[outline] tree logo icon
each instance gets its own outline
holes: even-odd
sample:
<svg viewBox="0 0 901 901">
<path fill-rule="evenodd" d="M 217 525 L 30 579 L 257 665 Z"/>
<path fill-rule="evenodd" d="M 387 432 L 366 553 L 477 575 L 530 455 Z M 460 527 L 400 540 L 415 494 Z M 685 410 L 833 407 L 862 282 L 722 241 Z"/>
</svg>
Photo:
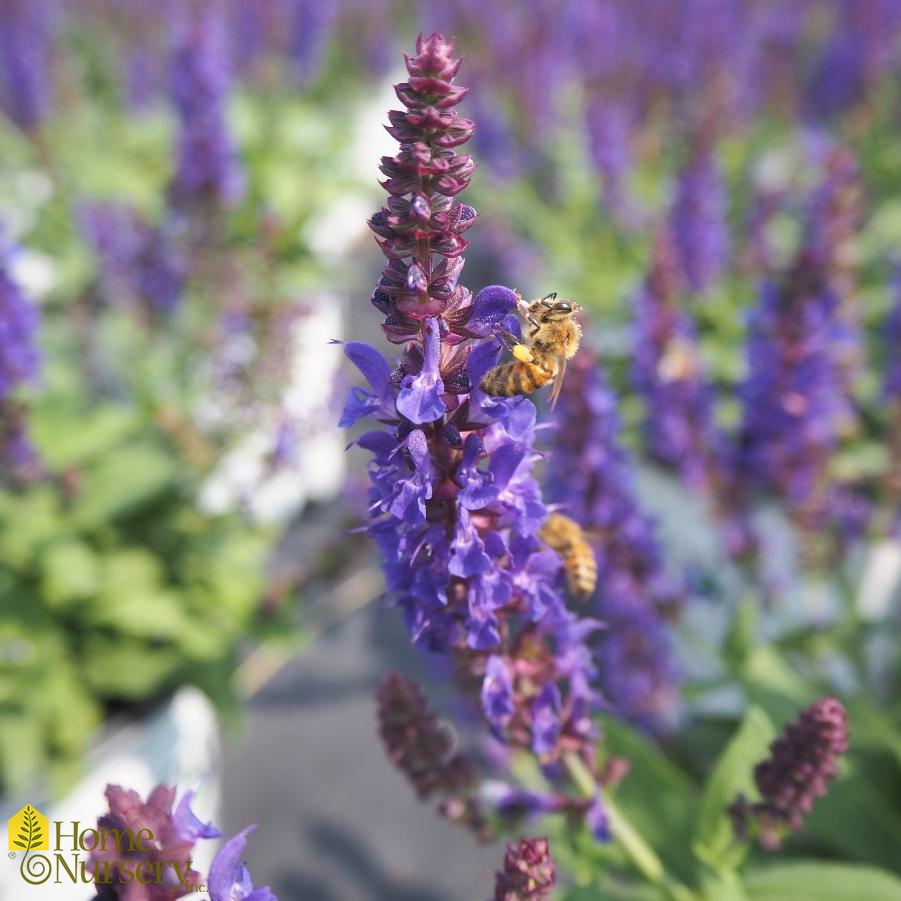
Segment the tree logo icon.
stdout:
<svg viewBox="0 0 901 901">
<path fill-rule="evenodd" d="M 30 805 L 26 805 L 23 809 L 8 820 L 9 850 L 16 851 L 49 850 L 49 831 L 47 818 Z"/>
</svg>

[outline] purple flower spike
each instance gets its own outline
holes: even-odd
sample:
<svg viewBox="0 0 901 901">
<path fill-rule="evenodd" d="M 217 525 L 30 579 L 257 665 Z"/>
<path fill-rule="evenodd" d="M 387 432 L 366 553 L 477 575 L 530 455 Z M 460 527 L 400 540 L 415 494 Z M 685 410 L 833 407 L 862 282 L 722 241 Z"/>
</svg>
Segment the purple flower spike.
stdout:
<svg viewBox="0 0 901 901">
<path fill-rule="evenodd" d="M 884 392 L 887 399 L 891 402 L 898 403 L 901 399 L 901 349 L 901 266 L 899 266 L 893 278 L 893 286 L 895 298 L 893 305 L 886 319 L 883 331 L 886 350 L 886 364 L 883 378 Z"/>
<path fill-rule="evenodd" d="M 348 346 L 348 353 L 370 383 L 373 392 L 355 388 L 344 410 L 343 425 L 368 414 L 383 426 L 358 438 L 357 444 L 372 453 L 369 532 L 379 545 L 388 596 L 401 610 L 413 640 L 431 650 L 452 655 L 463 684 L 481 704 L 489 727 L 499 741 L 540 755 L 542 764 L 556 765 L 569 750 L 586 752 L 597 733 L 589 715 L 601 705 L 592 685 L 598 676 L 586 644 L 593 636 L 595 624 L 584 630 L 566 609 L 557 584 L 561 562 L 537 537 L 548 512 L 533 474 L 536 410 L 529 398 L 487 398 L 477 387 L 482 375 L 499 361 L 501 347 L 493 329 L 518 330 L 516 292 L 495 284 L 475 296 L 459 283 L 467 241 L 461 236 L 476 220 L 476 211 L 455 199 L 469 182 L 475 163 L 455 149 L 468 140 L 475 126 L 453 111 L 467 91 L 454 83 L 461 61 L 453 57 L 453 43 L 436 34 L 418 40 L 416 56 L 406 58 L 409 80 L 395 87 L 404 110 L 391 111 L 389 131 L 400 143 L 399 153 L 381 160 L 388 202 L 369 222 L 387 261 L 370 302 L 384 315 L 383 330 L 390 341 L 404 347 L 398 367 L 391 373 L 377 351 Z M 468 798 L 449 793 L 443 814 L 482 831 Z"/>
<path fill-rule="evenodd" d="M 176 156 L 176 169 L 169 188 L 173 204 L 180 209 L 212 203 L 230 205 L 238 201 L 243 193 L 244 177 L 226 121 L 226 104 L 231 84 L 231 67 L 224 4 L 209 2 L 181 12 L 175 28 L 175 43 L 171 66 L 171 94 L 179 122 Z"/>
<path fill-rule="evenodd" d="M 670 216 L 670 221 L 686 283 L 693 292 L 703 294 L 715 286 L 728 265 L 730 244 L 727 216 L 728 208 L 728 195 L 722 174 L 712 149 L 707 147 L 698 147 L 679 175 L 678 187 Z"/>
<path fill-rule="evenodd" d="M 548 494 L 569 516 L 591 531 L 598 569 L 597 588 L 589 603 L 606 624 L 597 647 L 597 663 L 604 693 L 616 714 L 646 726 L 662 727 L 673 712 L 678 675 L 668 622 L 680 604 L 682 593 L 666 571 L 662 547 L 653 522 L 641 508 L 636 497 L 633 462 L 622 445 L 616 399 L 599 366 L 586 354 L 571 365 L 557 407 L 557 428 L 551 449 L 555 465 L 550 471 Z"/>
<path fill-rule="evenodd" d="M 679 305 L 678 296 L 682 280 L 678 270 L 677 255 L 671 229 L 663 228 L 657 234 L 649 270 L 636 302 L 636 310 L 633 378 L 636 388 L 644 403 L 643 434 L 649 456 L 675 469 L 691 488 L 705 488 L 710 480 L 715 455 L 721 450 L 723 438 L 716 430 L 713 418 L 713 396 L 704 374 L 694 323 Z"/>
<path fill-rule="evenodd" d="M 0 5 L 0 19 L 2 23 L 0 30 L 0 106 L 17 126 L 27 132 L 32 131 L 39 126 L 45 115 L 50 102 L 51 86 L 51 60 L 54 19 L 57 13 L 54 3 L 43 0 L 4 0 Z"/>
<path fill-rule="evenodd" d="M 80 212 L 81 225 L 86 238 L 91 243 L 98 258 L 101 288 L 111 303 L 127 302 L 153 317 L 163 316 L 172 312 L 180 301 L 187 273 L 187 264 L 174 239 L 170 223 L 150 224 L 134 210 L 122 204 L 108 203 L 86 205 Z"/>
<path fill-rule="evenodd" d="M 17 386 L 36 380 L 40 365 L 40 356 L 37 344 L 37 336 L 40 324 L 38 307 L 27 297 L 13 278 L 10 269 L 15 250 L 6 246 L 0 232 L 0 401 L 7 399 Z"/>
<path fill-rule="evenodd" d="M 822 182 L 809 199 L 803 239 L 786 273 L 765 281 L 750 319 L 747 343 L 748 375 L 740 393 L 745 406 L 736 465 L 743 481 L 780 497 L 804 539 L 807 556 L 814 562 L 860 535 L 868 517 L 863 515 L 851 535 L 845 535 L 848 487 L 835 481 L 829 462 L 844 433 L 855 426 L 854 376 L 858 367 L 860 338 L 849 299 L 853 291 L 853 245 L 860 222 L 860 183 L 853 157 L 841 148 L 827 148 Z"/>
<path fill-rule="evenodd" d="M 838 760 L 848 747 L 849 735 L 845 708 L 836 697 L 825 697 L 801 712 L 796 720 L 788 725 L 780 737 L 771 744 L 769 758 L 756 766 L 754 776 L 762 801 L 753 805 L 741 795 L 729 809 L 738 834 L 743 837 L 752 826 L 762 846 L 769 850 L 777 849 L 788 830 L 800 830 L 816 799 L 826 793 L 829 782 L 838 775 Z"/>
<path fill-rule="evenodd" d="M 23 293 L 10 271 L 15 249 L 6 245 L 4 237 L 0 231 L 0 483 L 7 481 L 17 484 L 38 476 L 42 469 L 37 452 L 29 439 L 26 406 L 15 398 L 18 389 L 38 379 L 41 361 L 38 343 L 40 320 L 38 307 Z"/>
<path fill-rule="evenodd" d="M 211 901 L 278 901 L 268 886 L 253 888 L 246 865 L 241 858 L 247 843 L 246 835 L 255 829 L 256 825 L 251 825 L 227 841 L 217 853 L 212 863 L 208 880 L 208 890 Z"/>
</svg>

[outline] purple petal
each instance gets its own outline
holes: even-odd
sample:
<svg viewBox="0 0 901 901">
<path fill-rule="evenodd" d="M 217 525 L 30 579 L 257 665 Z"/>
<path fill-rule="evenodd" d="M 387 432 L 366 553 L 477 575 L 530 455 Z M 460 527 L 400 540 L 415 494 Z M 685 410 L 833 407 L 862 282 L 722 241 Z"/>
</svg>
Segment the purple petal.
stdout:
<svg viewBox="0 0 901 901">
<path fill-rule="evenodd" d="M 595 840 L 601 843 L 609 843 L 612 839 L 612 834 L 610 824 L 609 817 L 600 792 L 598 792 L 586 813 L 586 823 L 591 833 Z"/>
<path fill-rule="evenodd" d="M 514 711 L 512 674 L 504 660 L 495 654 L 488 659 L 481 693 L 481 697 L 483 709 L 490 722 L 498 727 L 503 728 L 510 719 Z"/>
<path fill-rule="evenodd" d="M 483 376 L 493 367 L 497 364 L 501 350 L 500 345 L 490 341 L 484 341 L 477 344 L 471 351 L 467 363 L 467 369 L 472 385 L 476 390 Z"/>
<path fill-rule="evenodd" d="M 176 807 L 173 816 L 173 825 L 180 840 L 193 843 L 200 839 L 212 839 L 221 837 L 223 833 L 209 821 L 205 823 L 198 818 L 191 808 L 196 791 L 190 789 L 183 796 Z"/>
<path fill-rule="evenodd" d="M 444 392 L 444 385 L 440 375 L 440 337 L 436 320 L 429 320 L 424 324 L 425 338 L 425 354 L 422 369 L 416 376 L 406 376 L 396 401 L 397 410 L 408 419 L 417 424 L 431 422 L 440 418 L 446 411 L 446 406 L 441 396 Z"/>
<path fill-rule="evenodd" d="M 491 285 L 478 292 L 473 302 L 473 312 L 467 326 L 474 332 L 481 335 L 487 335 L 493 326 L 500 324 L 508 314 L 515 310 L 517 305 L 517 296 L 515 292 L 505 286 L 497 285 Z"/>
<path fill-rule="evenodd" d="M 391 386 L 391 367 L 379 351 L 369 345 L 362 342 L 348 342 L 344 347 L 345 356 L 354 364 L 369 383 L 379 397 L 385 397 Z"/>
<path fill-rule="evenodd" d="M 370 415 L 382 406 L 381 400 L 361 387 L 355 386 L 350 390 L 338 423 L 338 428 L 346 428 L 352 426 L 360 419 Z"/>
<path fill-rule="evenodd" d="M 241 886 L 242 877 L 246 877 L 246 869 L 241 858 L 247 842 L 245 836 L 257 827 L 252 824 L 224 843 L 213 859 L 208 878 L 208 890 L 211 901 L 234 901 L 236 886 Z"/>
<path fill-rule="evenodd" d="M 561 702 L 560 694 L 556 685 L 548 682 L 542 689 L 539 695 L 532 704 L 533 730 L 532 748 L 535 753 L 540 756 L 548 754 L 555 749 L 561 728 L 559 713 Z"/>
<path fill-rule="evenodd" d="M 477 530 L 472 526 L 468 512 L 464 509 L 460 509 L 458 519 L 457 526 L 451 548 L 452 555 L 447 568 L 451 574 L 463 578 L 478 576 L 490 569 L 492 565 L 491 559 L 485 554 L 484 545 L 478 534 Z"/>
<path fill-rule="evenodd" d="M 500 490 L 491 483 L 492 478 L 490 473 L 485 473 L 477 469 L 477 463 L 483 451 L 483 444 L 475 434 L 470 434 L 466 440 L 460 462 L 454 479 L 461 488 L 458 498 L 460 505 L 468 510 L 477 510 L 485 507 L 496 499 Z"/>
</svg>

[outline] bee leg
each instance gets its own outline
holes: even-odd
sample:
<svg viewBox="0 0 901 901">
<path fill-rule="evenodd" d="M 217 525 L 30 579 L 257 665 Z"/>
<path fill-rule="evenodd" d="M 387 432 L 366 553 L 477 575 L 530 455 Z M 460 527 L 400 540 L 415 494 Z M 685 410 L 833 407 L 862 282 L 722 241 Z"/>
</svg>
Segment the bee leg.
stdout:
<svg viewBox="0 0 901 901">
<path fill-rule="evenodd" d="M 520 342 L 517 336 L 499 326 L 495 326 L 493 329 L 494 334 L 498 339 L 507 349 L 512 351 Z"/>
<path fill-rule="evenodd" d="M 529 364 L 535 364 L 535 360 L 534 355 L 530 347 L 524 344 L 518 343 L 511 348 L 512 354 L 518 361 Z"/>
</svg>

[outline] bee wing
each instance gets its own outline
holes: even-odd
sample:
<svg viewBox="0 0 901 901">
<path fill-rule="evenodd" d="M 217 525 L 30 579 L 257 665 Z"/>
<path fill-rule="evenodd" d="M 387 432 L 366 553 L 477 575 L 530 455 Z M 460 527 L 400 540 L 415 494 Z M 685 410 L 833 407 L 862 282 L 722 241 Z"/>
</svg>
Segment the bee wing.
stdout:
<svg viewBox="0 0 901 901">
<path fill-rule="evenodd" d="M 565 348 L 564 351 L 558 355 L 557 360 L 558 367 L 549 399 L 549 406 L 552 411 L 555 406 L 561 390 L 565 373 L 567 359 Z"/>
</svg>

